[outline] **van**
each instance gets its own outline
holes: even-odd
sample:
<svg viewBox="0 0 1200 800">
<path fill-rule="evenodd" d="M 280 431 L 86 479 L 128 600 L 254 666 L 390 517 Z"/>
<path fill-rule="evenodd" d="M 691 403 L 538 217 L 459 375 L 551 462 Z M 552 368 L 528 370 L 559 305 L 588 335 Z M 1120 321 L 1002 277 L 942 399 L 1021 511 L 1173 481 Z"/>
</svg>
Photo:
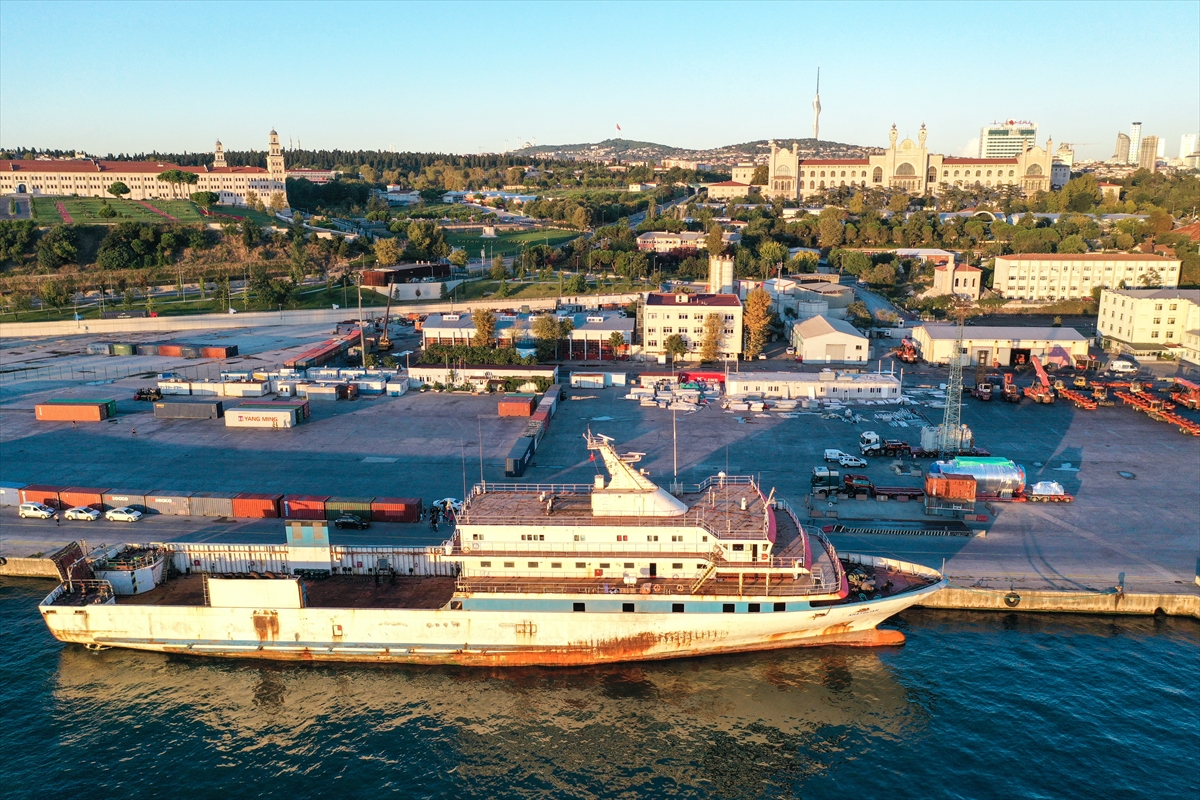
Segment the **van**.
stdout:
<svg viewBox="0 0 1200 800">
<path fill-rule="evenodd" d="M 39 502 L 20 503 L 19 510 L 19 516 L 22 518 L 34 518 L 47 519 L 54 518 L 57 512 L 52 508 Z"/>
<path fill-rule="evenodd" d="M 824 449 L 824 461 L 829 462 L 840 463 L 840 461 L 848 455 L 842 451 L 835 449 Z"/>
<path fill-rule="evenodd" d="M 1138 367 L 1129 361 L 1121 360 L 1116 360 L 1109 363 L 1108 368 L 1111 372 L 1123 374 L 1135 373 L 1138 371 Z"/>
</svg>

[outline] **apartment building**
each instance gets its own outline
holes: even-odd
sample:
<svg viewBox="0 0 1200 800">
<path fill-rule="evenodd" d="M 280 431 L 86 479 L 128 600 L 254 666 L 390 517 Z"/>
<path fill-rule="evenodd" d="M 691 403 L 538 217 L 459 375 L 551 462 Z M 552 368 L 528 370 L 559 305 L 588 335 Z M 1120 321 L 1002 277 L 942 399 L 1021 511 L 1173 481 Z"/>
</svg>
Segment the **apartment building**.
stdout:
<svg viewBox="0 0 1200 800">
<path fill-rule="evenodd" d="M 721 322 L 721 335 L 719 349 L 722 358 L 736 358 L 743 348 L 743 306 L 736 294 L 690 294 L 681 293 L 651 293 L 647 295 L 641 321 L 643 329 L 642 341 L 645 354 L 649 356 L 660 356 L 666 354 L 665 341 L 673 335 L 681 335 L 689 350 L 684 359 L 698 359 L 703 341 L 706 318 L 711 314 L 718 314 Z"/>
<path fill-rule="evenodd" d="M 1095 287 L 1114 288 L 1122 286 L 1153 286 L 1172 289 L 1178 285 L 1181 263 L 1179 259 L 1147 254 L 1103 253 L 1081 254 L 1017 254 L 996 257 L 992 288 L 1005 298 L 1048 301 L 1088 298 Z"/>
<path fill-rule="evenodd" d="M 1185 360 L 1200 365 L 1200 290 L 1158 289 L 1119 289 L 1102 291 L 1099 307 L 1097 330 L 1106 349 L 1145 355 L 1167 352 L 1177 353 Z"/>
</svg>

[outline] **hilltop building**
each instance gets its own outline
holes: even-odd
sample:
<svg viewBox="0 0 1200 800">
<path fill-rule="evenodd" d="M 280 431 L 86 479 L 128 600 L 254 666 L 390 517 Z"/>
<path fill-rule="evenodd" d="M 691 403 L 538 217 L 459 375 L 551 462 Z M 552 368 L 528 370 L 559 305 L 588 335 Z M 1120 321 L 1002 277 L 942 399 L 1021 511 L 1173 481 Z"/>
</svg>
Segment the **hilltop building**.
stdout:
<svg viewBox="0 0 1200 800">
<path fill-rule="evenodd" d="M 183 166 L 163 161 L 115 161 L 92 159 L 50 160 L 0 160 L 0 194 L 28 194 L 38 196 L 75 196 L 112 198 L 107 189 L 115 183 L 123 183 L 129 190 L 128 199 L 137 200 L 171 199 L 203 191 L 217 193 L 221 204 L 245 205 L 252 191 L 265 202 L 274 192 L 285 192 L 287 174 L 278 135 L 273 129 L 269 135 L 267 168 L 243 166 L 231 167 L 226 165 L 222 142 L 216 141 L 212 166 Z M 159 180 L 158 175 L 173 170 L 196 174 L 196 184 L 177 185 Z"/>
</svg>

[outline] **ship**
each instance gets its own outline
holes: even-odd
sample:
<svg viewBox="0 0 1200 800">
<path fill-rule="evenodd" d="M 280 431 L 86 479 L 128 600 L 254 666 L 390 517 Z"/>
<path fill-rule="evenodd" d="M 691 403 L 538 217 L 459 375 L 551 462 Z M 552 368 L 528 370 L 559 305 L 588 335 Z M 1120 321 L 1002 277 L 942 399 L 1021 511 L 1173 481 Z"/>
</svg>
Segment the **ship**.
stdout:
<svg viewBox="0 0 1200 800">
<path fill-rule="evenodd" d="M 878 625 L 946 584 L 940 572 L 919 564 L 855 553 L 838 553 L 821 530 L 802 524 L 794 508 L 751 476 L 715 475 L 695 485 L 658 486 L 639 463 L 644 453 L 619 453 L 611 438 L 588 431 L 583 437 L 597 471 L 592 484 L 479 483 L 455 512 L 452 533 L 440 546 L 423 548 L 332 546 L 325 521 L 288 519 L 286 545 L 121 544 L 58 559 L 65 579 L 38 607 L 54 637 L 92 649 L 124 648 L 200 656 L 299 661 L 560 667 L 726 654 L 819 645 L 884 646 L 904 644 L 904 633 Z"/>
</svg>

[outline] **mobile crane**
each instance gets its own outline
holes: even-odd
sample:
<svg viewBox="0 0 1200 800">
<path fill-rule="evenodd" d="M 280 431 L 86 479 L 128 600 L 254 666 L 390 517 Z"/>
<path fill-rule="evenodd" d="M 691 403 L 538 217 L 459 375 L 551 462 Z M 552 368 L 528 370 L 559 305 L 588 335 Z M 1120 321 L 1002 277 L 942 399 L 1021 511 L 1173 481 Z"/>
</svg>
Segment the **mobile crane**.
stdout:
<svg viewBox="0 0 1200 800">
<path fill-rule="evenodd" d="M 1053 404 L 1055 400 L 1055 394 L 1048 376 L 1038 356 L 1031 356 L 1031 361 L 1039 381 L 1024 389 L 1024 394 L 1036 403 Z"/>
</svg>

